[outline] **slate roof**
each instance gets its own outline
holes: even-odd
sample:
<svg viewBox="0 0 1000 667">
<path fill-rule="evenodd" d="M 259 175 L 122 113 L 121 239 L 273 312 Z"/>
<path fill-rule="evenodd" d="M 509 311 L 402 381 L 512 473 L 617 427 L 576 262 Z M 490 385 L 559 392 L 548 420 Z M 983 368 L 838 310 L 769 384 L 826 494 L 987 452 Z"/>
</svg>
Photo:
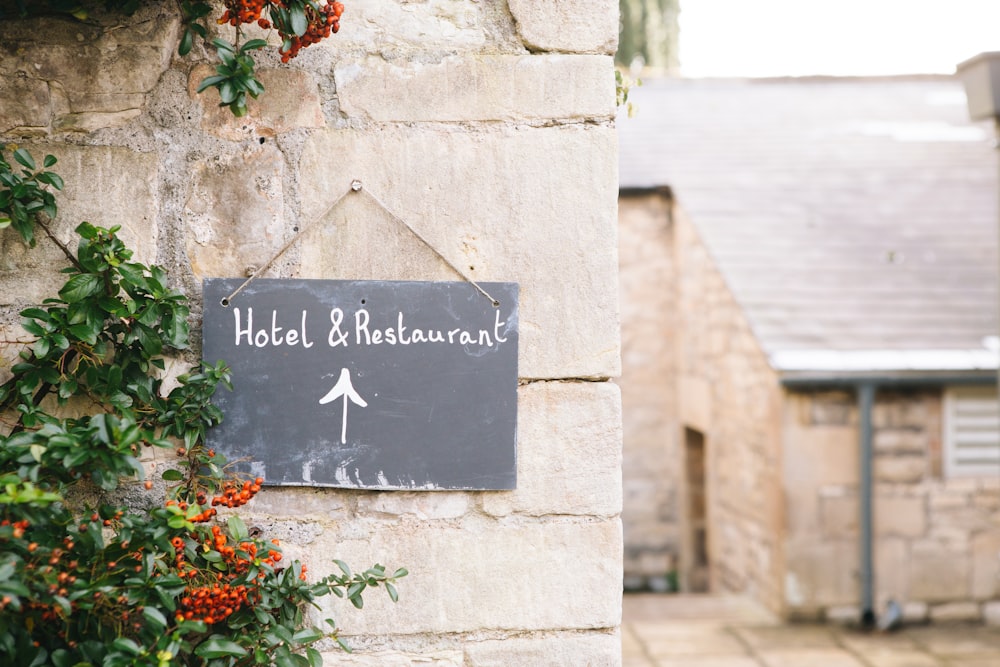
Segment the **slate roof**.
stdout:
<svg viewBox="0 0 1000 667">
<path fill-rule="evenodd" d="M 775 368 L 786 371 L 963 370 L 997 367 L 997 166 L 991 126 L 969 122 L 962 84 L 946 76 L 883 79 L 657 80 L 631 91 L 639 112 L 633 119 L 618 119 L 621 189 L 669 186 L 706 245 Z"/>
</svg>

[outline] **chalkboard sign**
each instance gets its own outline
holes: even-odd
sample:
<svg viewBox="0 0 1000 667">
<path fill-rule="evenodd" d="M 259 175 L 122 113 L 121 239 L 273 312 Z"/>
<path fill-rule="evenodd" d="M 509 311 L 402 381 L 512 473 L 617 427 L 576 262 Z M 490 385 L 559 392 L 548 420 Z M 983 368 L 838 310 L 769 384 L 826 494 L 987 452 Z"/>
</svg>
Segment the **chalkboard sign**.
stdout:
<svg viewBox="0 0 1000 667">
<path fill-rule="evenodd" d="M 469 283 L 258 279 L 227 301 L 242 280 L 210 278 L 204 282 L 203 358 L 210 364 L 222 359 L 232 368 L 233 392 L 220 387 L 214 400 L 225 416 L 222 424 L 209 430 L 208 443 L 231 459 L 244 459 L 238 467 L 270 484 L 377 489 L 515 489 L 516 480 L 516 406 L 518 331 L 518 286 L 514 283 L 485 283 L 481 286 L 501 305 L 496 306 Z"/>
</svg>

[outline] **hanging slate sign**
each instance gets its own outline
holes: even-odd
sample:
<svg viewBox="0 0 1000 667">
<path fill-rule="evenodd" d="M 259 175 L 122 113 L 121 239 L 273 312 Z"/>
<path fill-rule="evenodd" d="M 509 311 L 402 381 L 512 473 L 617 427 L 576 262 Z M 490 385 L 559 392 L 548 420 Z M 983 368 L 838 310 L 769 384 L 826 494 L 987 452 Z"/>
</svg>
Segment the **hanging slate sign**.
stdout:
<svg viewBox="0 0 1000 667">
<path fill-rule="evenodd" d="M 204 282 L 203 358 L 210 364 L 223 359 L 232 369 L 233 392 L 220 387 L 214 400 L 225 416 L 222 424 L 209 430 L 208 443 L 231 459 L 244 459 L 241 470 L 264 477 L 267 484 L 379 489 L 514 489 L 516 480 L 516 404 L 518 333 L 518 286 L 514 283 L 483 283 L 483 288 L 501 304 L 497 308 L 470 283 L 257 279 L 225 303 L 242 281 L 234 279 L 209 279 Z"/>
</svg>

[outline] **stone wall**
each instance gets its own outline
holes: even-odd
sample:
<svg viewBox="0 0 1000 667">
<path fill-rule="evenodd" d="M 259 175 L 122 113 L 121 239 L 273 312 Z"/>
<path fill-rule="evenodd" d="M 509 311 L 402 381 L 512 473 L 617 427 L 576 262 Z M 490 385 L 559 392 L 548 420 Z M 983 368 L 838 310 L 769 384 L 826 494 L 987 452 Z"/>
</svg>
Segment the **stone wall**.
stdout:
<svg viewBox="0 0 1000 667">
<path fill-rule="evenodd" d="M 676 280 L 670 195 L 665 191 L 623 196 L 619 203 L 620 286 L 622 317 L 622 375 L 620 379 L 624 416 L 623 463 L 623 522 L 625 545 L 624 571 L 626 588 L 658 590 L 671 587 L 679 565 L 680 543 L 678 506 L 682 481 L 676 401 Z"/>
<path fill-rule="evenodd" d="M 319 576 L 330 570 L 333 555 L 365 566 L 375 561 L 410 569 L 396 606 L 372 596 L 362 612 L 331 606 L 356 654 L 328 656 L 351 665 L 618 665 L 621 578 L 620 397 L 608 379 L 619 373 L 615 198 L 617 171 L 612 60 L 617 31 L 617 3 L 543 0 L 473 3 L 457 0 L 348 2 L 340 34 L 303 52 L 289 69 L 264 56 L 260 72 L 267 91 L 242 120 L 217 107 L 217 93 L 193 93 L 212 65 L 208 53 L 181 60 L 174 53 L 179 26 L 169 1 L 145 8 L 132 20 L 106 16 L 86 25 L 67 21 L 4 21 L 0 26 L 0 140 L 56 155 L 67 186 L 55 228 L 57 237 L 72 244 L 72 229 L 83 219 L 103 226 L 122 225 L 122 235 L 142 260 L 160 263 L 196 302 L 204 277 L 239 276 L 262 264 L 299 231 L 311 226 L 268 273 L 275 277 L 454 280 L 454 273 L 394 218 L 368 199 L 352 196 L 331 212 L 329 208 L 355 179 L 474 279 L 518 281 L 521 285 L 519 370 L 518 489 L 512 492 L 391 493 L 267 488 L 250 507 L 249 520 L 277 536 Z M 0 232 L 0 298 L 6 337 L 18 337 L 16 311 L 56 291 L 62 256 L 48 240 L 27 252 L 9 230 Z"/>
<path fill-rule="evenodd" d="M 872 417 L 874 454 L 874 577 L 876 614 L 882 613 L 890 599 L 901 605 L 906 620 L 1000 620 L 1000 528 L 995 521 L 1000 504 L 1000 477 L 944 478 L 942 467 L 942 391 L 940 389 L 877 391 Z M 785 412 L 785 471 L 788 499 L 788 575 L 787 602 L 793 617 L 856 621 L 859 617 L 859 585 L 858 412 L 853 391 L 799 392 L 787 393 Z"/>
<path fill-rule="evenodd" d="M 744 315 L 690 221 L 685 217 L 681 204 L 675 217 L 676 261 L 679 280 L 678 315 L 679 346 L 678 367 L 678 415 L 682 426 L 703 434 L 705 446 L 709 570 L 711 590 L 747 593 L 774 611 L 782 611 L 782 543 L 784 511 L 780 468 L 781 452 L 780 421 L 781 399 L 777 378 L 755 338 Z"/>
<path fill-rule="evenodd" d="M 625 437 L 624 453 L 626 581 L 653 583 L 666 571 L 676 570 L 682 590 L 698 589 L 705 583 L 710 591 L 748 593 L 775 610 L 781 609 L 783 512 L 780 471 L 780 391 L 776 374 L 771 370 L 742 313 L 690 222 L 666 193 L 626 194 L 620 204 L 623 364 L 622 385 Z M 686 432 L 703 435 L 707 573 L 699 573 L 695 524 L 702 498 L 692 494 L 686 469 L 698 470 L 702 462 L 686 460 Z"/>
</svg>

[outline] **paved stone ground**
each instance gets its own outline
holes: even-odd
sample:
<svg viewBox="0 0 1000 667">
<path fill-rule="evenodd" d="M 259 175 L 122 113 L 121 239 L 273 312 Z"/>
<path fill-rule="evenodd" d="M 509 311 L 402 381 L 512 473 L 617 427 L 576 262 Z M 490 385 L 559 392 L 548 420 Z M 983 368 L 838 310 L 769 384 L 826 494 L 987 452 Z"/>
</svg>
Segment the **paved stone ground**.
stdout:
<svg viewBox="0 0 1000 667">
<path fill-rule="evenodd" d="M 747 600 L 728 597 L 648 594 L 624 596 L 622 633 L 623 667 L 1000 667 L 1000 628 L 968 624 L 942 624 L 905 627 L 893 633 L 868 633 L 840 626 L 799 624 L 784 625 Z"/>
</svg>

